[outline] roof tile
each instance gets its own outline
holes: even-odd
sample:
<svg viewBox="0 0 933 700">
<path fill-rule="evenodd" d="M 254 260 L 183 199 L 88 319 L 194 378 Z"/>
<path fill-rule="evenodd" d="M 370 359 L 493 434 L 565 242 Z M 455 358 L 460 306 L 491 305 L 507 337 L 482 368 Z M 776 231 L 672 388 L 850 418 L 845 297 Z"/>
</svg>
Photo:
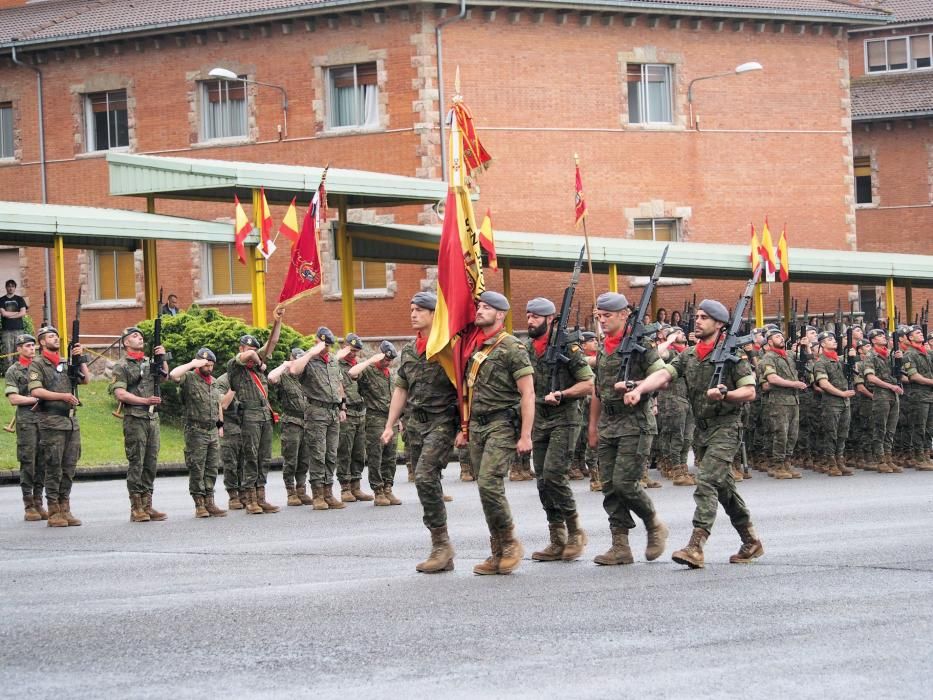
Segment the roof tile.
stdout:
<svg viewBox="0 0 933 700">
<path fill-rule="evenodd" d="M 894 75 L 875 75 L 859 77 L 851 81 L 852 117 L 854 121 L 864 121 L 873 119 L 892 118 L 909 114 L 916 115 L 933 114 L 933 71 L 913 72 Z"/>
</svg>

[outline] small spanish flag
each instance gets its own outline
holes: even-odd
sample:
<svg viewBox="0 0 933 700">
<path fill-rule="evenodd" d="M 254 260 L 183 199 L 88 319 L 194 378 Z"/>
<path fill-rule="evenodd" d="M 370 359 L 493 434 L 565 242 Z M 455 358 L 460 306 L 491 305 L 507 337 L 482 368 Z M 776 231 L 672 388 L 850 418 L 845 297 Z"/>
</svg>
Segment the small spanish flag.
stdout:
<svg viewBox="0 0 933 700">
<path fill-rule="evenodd" d="M 488 208 L 480 228 L 480 234 L 479 238 L 482 249 L 486 252 L 489 266 L 494 270 L 498 269 L 493 229 L 492 230 L 490 212 Z"/>
<path fill-rule="evenodd" d="M 786 224 L 785 224 L 777 245 L 777 251 L 780 268 L 779 269 L 779 278 L 781 282 L 787 282 L 789 278 L 789 266 L 788 249 L 786 231 Z"/>
<path fill-rule="evenodd" d="M 272 216 L 269 207 L 263 188 L 260 189 L 260 214 L 259 218 L 260 224 L 260 251 L 266 259 L 274 252 L 275 248 L 271 238 L 271 232 L 273 224 Z"/>
<path fill-rule="evenodd" d="M 761 262 L 760 257 L 759 243 L 756 230 L 753 224 L 751 224 L 750 246 L 749 259 L 751 265 L 752 273 L 754 274 Z"/>
<path fill-rule="evenodd" d="M 289 240 L 293 245 L 298 241 L 300 234 L 298 227 L 296 205 L 296 198 L 293 199 L 287 210 L 282 222 L 279 227 L 278 234 Z"/>
<path fill-rule="evenodd" d="M 239 260 L 242 264 L 246 265 L 246 255 L 244 242 L 248 235 L 253 231 L 253 227 L 248 218 L 237 196 L 235 194 L 235 222 L 234 226 L 235 240 L 235 246 Z"/>
</svg>

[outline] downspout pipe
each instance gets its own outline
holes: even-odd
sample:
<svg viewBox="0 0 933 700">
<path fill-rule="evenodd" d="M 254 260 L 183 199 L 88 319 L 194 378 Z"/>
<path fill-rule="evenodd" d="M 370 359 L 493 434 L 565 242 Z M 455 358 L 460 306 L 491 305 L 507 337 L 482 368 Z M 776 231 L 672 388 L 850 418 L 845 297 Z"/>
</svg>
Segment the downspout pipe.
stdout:
<svg viewBox="0 0 933 700">
<path fill-rule="evenodd" d="M 460 13 L 453 17 L 448 18 L 438 23 L 435 29 L 437 70 L 440 129 L 440 146 L 442 166 L 442 180 L 447 180 L 448 175 L 447 158 L 447 150 L 445 144 L 445 125 L 446 117 L 444 95 L 443 64 L 442 33 L 443 27 L 451 23 L 464 19 L 467 13 L 466 0 L 460 0 Z"/>
</svg>

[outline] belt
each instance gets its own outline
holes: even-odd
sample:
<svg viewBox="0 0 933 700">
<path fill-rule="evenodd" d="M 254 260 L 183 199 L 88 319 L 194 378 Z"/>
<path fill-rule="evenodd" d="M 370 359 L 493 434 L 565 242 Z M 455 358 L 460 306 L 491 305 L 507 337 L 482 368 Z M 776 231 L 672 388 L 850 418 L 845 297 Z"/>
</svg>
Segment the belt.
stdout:
<svg viewBox="0 0 933 700">
<path fill-rule="evenodd" d="M 290 418 L 302 421 L 304 420 L 304 412 L 298 413 L 294 413 L 285 411 L 283 418 Z"/>
<path fill-rule="evenodd" d="M 215 429 L 216 427 L 216 422 L 205 421 L 197 420 L 188 420 L 187 424 L 191 426 L 206 430 Z"/>
<path fill-rule="evenodd" d="M 266 403 L 261 401 L 255 401 L 257 402 L 249 401 L 240 401 L 241 408 L 246 409 L 260 409 L 266 407 Z"/>
<path fill-rule="evenodd" d="M 694 418 L 695 425 L 702 430 L 706 430 L 713 426 L 738 422 L 740 418 L 739 412 L 728 414 L 705 419 L 701 418 Z"/>
<path fill-rule="evenodd" d="M 65 417 L 70 417 L 71 413 L 71 409 L 67 408 L 46 405 L 36 410 L 39 413 L 45 413 L 58 416 Z"/>
<path fill-rule="evenodd" d="M 568 410 L 568 406 L 572 407 L 576 400 L 569 400 L 567 401 L 555 406 L 543 403 L 536 403 L 536 414 L 546 418 L 556 415 L 560 415 L 564 413 Z"/>
<path fill-rule="evenodd" d="M 610 416 L 622 415 L 625 407 L 622 402 L 604 402 L 601 409 L 603 413 L 605 413 Z"/>
<path fill-rule="evenodd" d="M 484 426 L 497 420 L 511 420 L 518 415 L 517 411 L 513 408 L 508 408 L 472 417 L 479 425 Z"/>
<path fill-rule="evenodd" d="M 365 409 L 365 405 L 364 402 L 360 402 L 356 403 L 348 403 L 345 408 L 349 411 L 361 411 Z"/>
<path fill-rule="evenodd" d="M 456 417 L 458 414 L 458 410 L 456 406 L 450 406 L 440 411 L 434 412 L 428 411 L 422 408 L 419 408 L 411 410 L 410 414 L 417 422 L 426 423 L 436 419 L 439 417 Z"/>
</svg>

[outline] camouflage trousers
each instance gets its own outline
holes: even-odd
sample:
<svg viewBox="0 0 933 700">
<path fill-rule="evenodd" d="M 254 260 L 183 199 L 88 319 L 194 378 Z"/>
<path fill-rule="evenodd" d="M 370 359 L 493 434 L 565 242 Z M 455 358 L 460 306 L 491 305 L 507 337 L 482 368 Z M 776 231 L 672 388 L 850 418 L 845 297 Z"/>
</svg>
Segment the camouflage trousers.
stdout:
<svg viewBox="0 0 933 700">
<path fill-rule="evenodd" d="M 732 475 L 731 468 L 739 443 L 739 422 L 726 422 L 719 424 L 708 424 L 706 430 L 699 429 L 694 447 L 698 468 L 698 483 L 694 493 L 695 507 L 693 526 L 711 532 L 717 513 L 718 505 L 721 504 L 733 525 L 737 529 L 749 524 L 751 520 L 750 512 L 738 492 Z"/>
<path fill-rule="evenodd" d="M 569 482 L 568 475 L 571 453 L 579 428 L 574 424 L 566 424 L 547 429 L 534 428 L 532 435 L 533 456 L 539 498 L 546 515 L 548 523 L 563 523 L 569 518 L 576 514 L 577 508 Z"/>
<path fill-rule="evenodd" d="M 514 424 L 509 420 L 495 420 L 485 425 L 481 425 L 475 420 L 470 423 L 469 449 L 472 463 L 477 474 L 478 489 L 488 529 L 492 533 L 508 530 L 513 526 L 511 511 L 505 492 L 504 478 L 515 461 L 517 436 Z"/>
<path fill-rule="evenodd" d="M 305 484 L 310 461 L 310 449 L 304 425 L 304 419 L 287 416 L 282 418 L 281 439 L 281 448 L 283 460 L 283 480 L 286 487 Z"/>
<path fill-rule="evenodd" d="M 645 523 L 651 522 L 655 514 L 655 507 L 640 482 L 645 465 L 650 456 L 654 435 L 645 433 L 620 437 L 599 437 L 598 448 L 598 457 L 603 488 L 603 506 L 608 516 L 610 527 L 630 530 L 636 527 L 632 512 Z"/>
<path fill-rule="evenodd" d="M 123 420 L 123 430 L 125 451 L 128 462 L 127 475 L 127 489 L 130 494 L 145 494 L 153 492 L 160 446 L 160 420 L 157 413 L 151 417 L 142 417 L 126 414 Z"/>
<path fill-rule="evenodd" d="M 822 426 L 824 454 L 828 457 L 843 457 L 850 427 L 850 408 L 847 401 L 835 397 L 824 397 L 822 401 Z"/>
<path fill-rule="evenodd" d="M 46 468 L 45 481 L 46 497 L 51 501 L 66 499 L 70 497 L 76 466 L 80 458 L 81 452 L 81 440 L 80 429 L 70 430 L 42 429 L 40 433 L 39 450 L 39 459 L 44 462 Z"/>
<path fill-rule="evenodd" d="M 847 442 L 849 452 L 867 456 L 872 454 L 872 438 L 871 415 L 873 401 L 865 397 L 856 395 L 851 403 L 850 433 Z"/>
<path fill-rule="evenodd" d="M 813 391 L 809 389 L 799 394 L 799 407 L 798 438 L 797 445 L 801 453 L 817 454 L 818 444 L 814 422 L 818 420 L 817 400 Z"/>
<path fill-rule="evenodd" d="M 238 425 L 234 432 L 230 433 L 225 427 L 224 435 L 220 439 L 221 458 L 223 466 L 225 489 L 238 491 L 244 488 L 243 479 L 242 438 Z"/>
<path fill-rule="evenodd" d="M 688 459 L 689 452 L 692 448 L 694 442 L 696 427 L 692 410 L 688 405 L 688 410 L 684 435 L 684 442 L 681 454 L 680 464 L 686 464 Z"/>
<path fill-rule="evenodd" d="M 457 418 L 449 415 L 441 415 L 422 422 L 411 416 L 405 421 L 405 442 L 409 450 L 410 460 L 414 467 L 416 488 L 423 511 L 423 524 L 430 529 L 447 525 L 447 516 L 441 481 L 443 470 L 447 465 L 451 448 L 458 429 Z M 464 450 L 468 456 L 470 450 Z"/>
<path fill-rule="evenodd" d="M 39 444 L 40 446 L 39 429 L 37 422 L 24 422 L 17 420 L 16 430 L 17 448 L 17 458 L 20 468 L 20 483 L 23 496 L 41 496 L 43 490 L 45 478 L 45 462 L 40 457 Z"/>
<path fill-rule="evenodd" d="M 397 466 L 396 462 L 397 452 L 397 431 L 393 431 L 393 439 L 384 446 L 381 441 L 381 436 L 387 422 L 388 414 L 368 410 L 365 419 L 364 433 L 365 437 L 365 455 L 368 472 L 368 481 L 372 489 L 393 486 Z"/>
<path fill-rule="evenodd" d="M 899 415 L 899 401 L 896 396 L 893 400 L 882 399 L 876 396 L 872 403 L 871 423 L 872 427 L 872 455 L 875 460 L 879 460 L 885 455 L 891 455 L 893 451 L 894 437 Z"/>
<path fill-rule="evenodd" d="M 587 426 L 585 420 L 582 425 L 575 426 L 576 438 L 573 454 L 572 463 L 578 466 L 586 466 L 587 469 L 592 469 L 597 467 L 597 450 L 588 446 Z"/>
<path fill-rule="evenodd" d="M 272 443 L 273 423 L 271 419 L 260 421 L 244 420 L 241 429 L 241 435 L 243 455 L 243 488 L 254 488 L 266 485 L 272 454 Z"/>
<path fill-rule="evenodd" d="M 674 464 L 682 463 L 680 458 L 683 452 L 689 411 L 689 403 L 685 398 L 671 397 L 659 404 L 659 418 L 658 453 L 662 458 L 666 458 Z"/>
<path fill-rule="evenodd" d="M 312 487 L 324 485 L 329 486 L 333 484 L 336 467 L 339 436 L 339 421 L 335 415 L 331 420 L 306 420 L 305 428 L 306 436 L 310 450 L 310 465 L 308 481 Z"/>
<path fill-rule="evenodd" d="M 217 429 L 203 428 L 188 424 L 184 430 L 185 446 L 184 451 L 185 463 L 189 473 L 189 492 L 192 496 L 213 494 L 218 472 L 220 467 L 220 445 Z"/>
<path fill-rule="evenodd" d="M 898 419 L 894 437 L 894 451 L 901 453 L 911 450 L 912 441 L 909 430 L 909 415 L 907 406 L 910 399 L 909 395 L 905 394 L 899 401 Z"/>
<path fill-rule="evenodd" d="M 923 400 L 912 396 L 908 403 L 908 410 L 909 432 L 911 439 L 911 448 L 914 453 L 931 449 L 931 436 L 933 436 L 933 410 L 931 410 L 932 403 Z"/>
<path fill-rule="evenodd" d="M 791 457 L 798 442 L 799 433 L 801 422 L 800 415 L 800 407 L 796 404 L 782 404 L 766 402 L 763 407 L 763 415 L 770 441 L 768 455 L 776 461 L 783 462 L 784 459 Z"/>
<path fill-rule="evenodd" d="M 339 432 L 337 462 L 337 472 L 338 480 L 342 483 L 361 479 L 363 469 L 367 461 L 367 442 L 365 430 L 366 420 L 366 414 L 360 415 L 348 415 L 346 421 L 339 425 Z"/>
</svg>

